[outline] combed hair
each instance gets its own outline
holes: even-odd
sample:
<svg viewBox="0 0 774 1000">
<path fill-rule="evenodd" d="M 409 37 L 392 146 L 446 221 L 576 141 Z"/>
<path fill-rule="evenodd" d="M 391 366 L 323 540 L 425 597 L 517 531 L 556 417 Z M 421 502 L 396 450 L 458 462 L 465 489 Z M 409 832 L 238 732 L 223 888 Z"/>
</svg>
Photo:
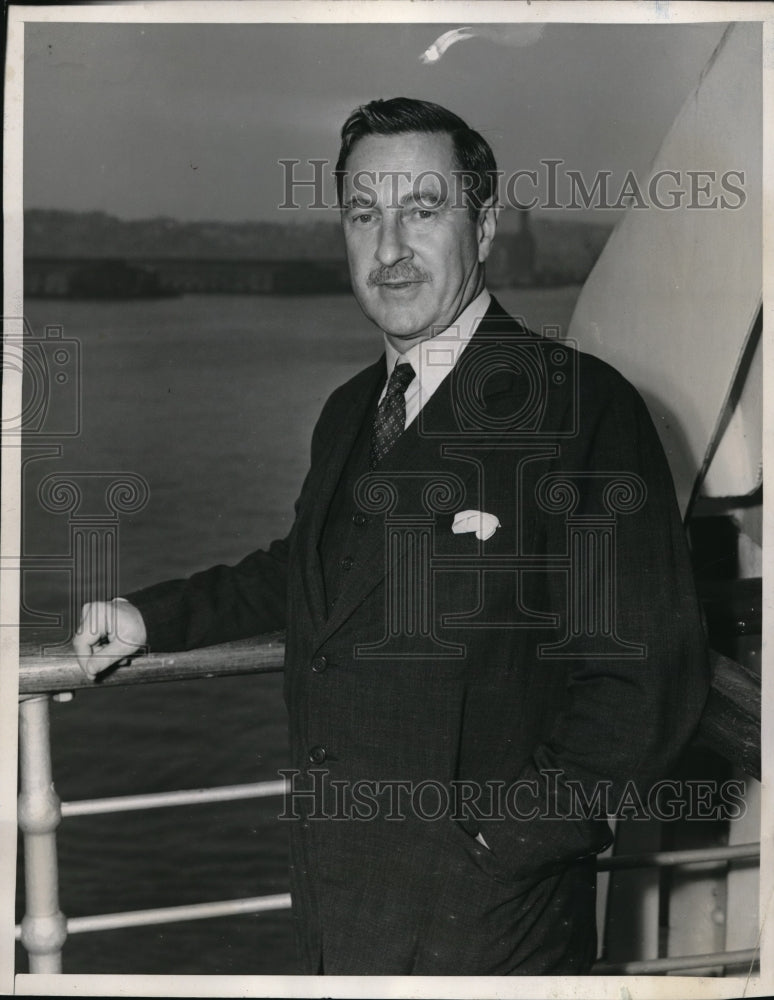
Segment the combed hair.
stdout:
<svg viewBox="0 0 774 1000">
<path fill-rule="evenodd" d="M 345 122 L 341 131 L 341 145 L 335 171 L 339 205 L 343 200 L 343 186 L 347 160 L 355 143 L 362 138 L 371 135 L 389 136 L 414 132 L 430 134 L 443 133 L 451 135 L 457 169 L 473 182 L 465 187 L 470 209 L 476 213 L 496 192 L 497 165 L 491 147 L 479 133 L 472 129 L 457 115 L 440 105 L 412 98 L 399 97 L 385 100 L 377 99 L 355 109 Z"/>
</svg>

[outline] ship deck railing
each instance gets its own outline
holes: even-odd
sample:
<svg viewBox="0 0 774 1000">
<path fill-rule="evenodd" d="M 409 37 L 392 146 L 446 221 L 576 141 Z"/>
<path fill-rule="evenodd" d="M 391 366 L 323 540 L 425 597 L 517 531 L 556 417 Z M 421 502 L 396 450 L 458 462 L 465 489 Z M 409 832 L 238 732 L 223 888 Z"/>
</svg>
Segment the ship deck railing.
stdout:
<svg viewBox="0 0 774 1000">
<path fill-rule="evenodd" d="M 143 656 L 109 671 L 96 683 L 86 678 L 71 652 L 41 652 L 39 647 L 21 650 L 19 681 L 19 791 L 18 818 L 24 844 L 25 914 L 15 933 L 27 952 L 30 973 L 61 973 L 62 950 L 69 935 L 115 929 L 265 912 L 291 907 L 290 894 L 282 893 L 187 905 L 67 918 L 60 910 L 56 832 L 61 821 L 73 817 L 281 796 L 287 791 L 284 780 L 60 802 L 53 785 L 49 714 L 50 699 L 69 700 L 76 691 L 110 687 L 283 671 L 284 643 L 280 633 L 186 652 Z M 713 653 L 711 692 L 697 737 L 750 776 L 760 779 L 760 681 L 747 668 Z M 759 862 L 759 842 L 679 850 L 651 851 L 598 858 L 598 871 L 613 873 L 630 869 L 688 869 L 712 863 Z M 715 976 L 730 970 L 753 971 L 759 961 L 756 947 L 617 962 L 598 961 L 594 973 L 612 975 L 657 975 L 710 969 Z"/>
</svg>

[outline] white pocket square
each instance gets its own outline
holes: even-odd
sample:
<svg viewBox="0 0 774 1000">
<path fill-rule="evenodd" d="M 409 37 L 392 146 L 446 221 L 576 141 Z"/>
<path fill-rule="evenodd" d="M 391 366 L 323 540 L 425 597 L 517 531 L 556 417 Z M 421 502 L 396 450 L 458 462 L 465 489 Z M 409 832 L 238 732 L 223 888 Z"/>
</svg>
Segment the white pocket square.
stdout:
<svg viewBox="0 0 774 1000">
<path fill-rule="evenodd" d="M 452 526 L 452 533 L 458 533 L 475 532 L 477 539 L 486 540 L 491 537 L 500 526 L 499 518 L 486 512 L 467 510 L 456 514 Z"/>
</svg>

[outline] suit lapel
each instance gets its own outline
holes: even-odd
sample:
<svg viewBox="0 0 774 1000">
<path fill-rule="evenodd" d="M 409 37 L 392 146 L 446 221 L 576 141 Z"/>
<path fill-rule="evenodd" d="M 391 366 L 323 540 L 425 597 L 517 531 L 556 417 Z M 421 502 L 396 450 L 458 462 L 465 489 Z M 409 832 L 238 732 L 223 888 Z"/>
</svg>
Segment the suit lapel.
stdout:
<svg viewBox="0 0 774 1000">
<path fill-rule="evenodd" d="M 307 488 L 312 501 L 307 503 L 303 514 L 298 517 L 297 532 L 301 553 L 301 566 L 307 600 L 317 626 L 325 622 L 326 606 L 323 570 L 319 550 L 319 542 L 333 495 L 358 432 L 375 394 L 385 377 L 385 360 L 383 354 L 375 363 L 363 371 L 353 380 L 350 390 L 337 412 L 330 416 L 335 425 L 326 438 L 327 449 L 313 466 Z"/>
<path fill-rule="evenodd" d="M 416 419 L 404 433 L 374 473 L 368 475 L 374 486 L 374 495 L 379 492 L 378 481 L 384 482 L 387 493 L 394 489 L 400 510 L 422 511 L 421 497 L 423 481 L 428 479 L 427 474 L 439 469 L 439 439 L 420 436 Z M 359 572 L 350 573 L 342 589 L 331 617 L 324 625 L 318 637 L 318 642 L 322 643 L 342 625 L 385 576 L 385 541 L 386 517 L 395 512 L 392 508 L 388 511 L 367 511 L 368 519 L 358 553 Z M 443 399 L 437 398 L 449 392 L 445 381 L 424 409 L 432 407 L 442 413 Z"/>
<path fill-rule="evenodd" d="M 441 384 L 418 416 L 400 438 L 374 475 L 383 479 L 397 491 L 400 509 L 416 514 L 423 512 L 422 494 L 429 480 L 442 478 L 444 474 L 445 447 L 460 439 L 459 408 L 455 403 L 460 397 L 461 362 L 464 358 L 467 366 L 475 366 L 492 342 L 492 337 L 526 332 L 493 299 L 490 307 L 454 370 Z M 370 512 L 358 555 L 359 571 L 350 575 L 342 589 L 331 617 L 326 621 L 320 616 L 321 627 L 315 639 L 319 646 L 344 623 L 385 576 L 387 571 L 385 543 L 385 512 Z M 516 380 L 507 370 L 495 369 L 482 386 L 482 400 L 496 411 L 499 405 L 512 413 Z M 348 435 L 345 451 L 336 450 L 335 470 L 330 470 L 319 506 L 324 509 L 315 520 L 315 559 L 322 582 L 322 573 L 317 552 L 317 542 L 331 498 L 357 429 L 356 424 Z M 492 433 L 472 434 L 464 433 L 465 441 L 476 440 L 485 447 L 477 456 L 482 460 L 492 442 Z M 477 470 L 472 462 L 459 477 L 464 487 Z"/>
</svg>

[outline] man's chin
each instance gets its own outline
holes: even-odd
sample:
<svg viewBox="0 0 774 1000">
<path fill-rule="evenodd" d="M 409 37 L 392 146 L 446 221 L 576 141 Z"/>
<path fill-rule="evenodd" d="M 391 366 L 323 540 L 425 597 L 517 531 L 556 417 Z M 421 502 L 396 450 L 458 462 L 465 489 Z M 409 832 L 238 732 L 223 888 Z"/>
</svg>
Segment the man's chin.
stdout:
<svg viewBox="0 0 774 1000">
<path fill-rule="evenodd" d="M 385 334 L 396 340 L 409 342 L 424 338 L 429 335 L 429 331 L 424 327 L 417 328 L 412 326 L 407 328 L 390 324 L 386 324 L 380 327 Z"/>
<path fill-rule="evenodd" d="M 378 315 L 373 317 L 374 321 L 384 333 L 396 341 L 409 343 L 424 339 L 431 335 L 432 319 L 425 316 L 415 314 L 411 315 L 397 315 L 393 312 L 381 311 Z"/>
<path fill-rule="evenodd" d="M 405 353 L 415 345 L 430 338 L 433 334 L 431 330 L 426 328 L 418 331 L 406 332 L 392 332 L 389 330 L 383 330 L 393 347 L 401 353 Z"/>
</svg>

